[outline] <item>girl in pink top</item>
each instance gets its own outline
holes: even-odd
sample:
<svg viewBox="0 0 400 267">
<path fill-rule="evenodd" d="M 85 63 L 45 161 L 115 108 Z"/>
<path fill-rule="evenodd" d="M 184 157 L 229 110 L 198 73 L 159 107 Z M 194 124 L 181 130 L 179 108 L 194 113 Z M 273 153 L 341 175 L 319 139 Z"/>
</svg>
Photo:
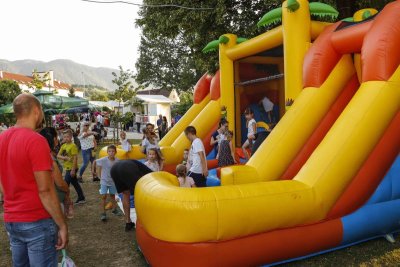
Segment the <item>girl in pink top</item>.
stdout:
<svg viewBox="0 0 400 267">
<path fill-rule="evenodd" d="M 190 188 L 192 187 L 196 187 L 195 183 L 192 177 L 186 176 L 187 169 L 185 165 L 181 164 L 178 164 L 176 168 L 176 173 L 178 177 L 178 182 L 179 180 L 180 187 L 186 187 Z"/>
</svg>

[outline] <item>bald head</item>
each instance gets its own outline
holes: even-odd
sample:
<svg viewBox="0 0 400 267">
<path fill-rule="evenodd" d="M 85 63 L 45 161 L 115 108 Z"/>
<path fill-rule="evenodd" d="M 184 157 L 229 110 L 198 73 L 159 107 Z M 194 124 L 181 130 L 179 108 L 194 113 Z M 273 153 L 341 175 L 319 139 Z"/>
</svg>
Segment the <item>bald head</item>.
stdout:
<svg viewBox="0 0 400 267">
<path fill-rule="evenodd" d="M 21 118 L 29 116 L 34 109 L 35 108 L 39 108 L 41 111 L 41 105 L 38 99 L 34 96 L 30 94 L 20 94 L 14 99 L 13 104 L 13 108 L 16 118 Z"/>
</svg>

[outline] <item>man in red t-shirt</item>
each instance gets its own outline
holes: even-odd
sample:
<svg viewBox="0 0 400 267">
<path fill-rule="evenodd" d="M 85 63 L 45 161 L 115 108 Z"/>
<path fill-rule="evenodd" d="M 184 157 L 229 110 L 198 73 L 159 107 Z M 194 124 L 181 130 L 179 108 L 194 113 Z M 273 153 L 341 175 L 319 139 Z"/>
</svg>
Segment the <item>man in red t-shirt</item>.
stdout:
<svg viewBox="0 0 400 267">
<path fill-rule="evenodd" d="M 13 262 L 13 266 L 57 266 L 57 250 L 65 248 L 68 242 L 68 230 L 60 206 L 51 174 L 52 168 L 52 160 L 50 156 L 50 149 L 44 137 L 34 131 L 41 126 L 43 119 L 43 113 L 39 100 L 32 95 L 28 94 L 21 94 L 14 99 L 13 106 L 15 115 L 17 119 L 16 125 L 0 135 L 0 190 L 4 195 L 4 218 L 6 229 L 9 235 Z"/>
</svg>

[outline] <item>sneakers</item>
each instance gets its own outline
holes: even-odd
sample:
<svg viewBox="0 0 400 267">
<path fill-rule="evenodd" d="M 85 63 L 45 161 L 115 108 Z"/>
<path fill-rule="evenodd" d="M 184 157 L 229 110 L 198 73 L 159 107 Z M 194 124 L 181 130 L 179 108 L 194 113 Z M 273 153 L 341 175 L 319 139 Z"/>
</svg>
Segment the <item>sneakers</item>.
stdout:
<svg viewBox="0 0 400 267">
<path fill-rule="evenodd" d="M 395 243 L 396 241 L 393 235 L 394 234 L 386 234 L 385 237 L 386 240 L 391 243 Z"/>
<path fill-rule="evenodd" d="M 106 213 L 102 213 L 100 218 L 101 220 L 101 221 L 105 222 L 107 220 Z"/>
<path fill-rule="evenodd" d="M 131 231 L 135 226 L 135 223 L 133 222 L 129 222 L 131 223 L 126 223 L 125 228 L 125 232 Z"/>
<path fill-rule="evenodd" d="M 83 179 L 81 178 L 83 177 L 78 177 L 77 179 L 79 183 L 84 183 Z"/>
<path fill-rule="evenodd" d="M 116 208 L 112 211 L 112 215 L 113 214 L 117 216 L 122 216 L 122 212 L 117 208 Z"/>
<path fill-rule="evenodd" d="M 86 203 L 86 200 L 85 199 L 81 199 L 81 201 L 79 198 L 77 201 L 76 199 L 75 205 L 84 204 Z"/>
<path fill-rule="evenodd" d="M 95 182 L 99 182 L 101 180 L 97 177 L 94 177 L 92 181 Z"/>
</svg>

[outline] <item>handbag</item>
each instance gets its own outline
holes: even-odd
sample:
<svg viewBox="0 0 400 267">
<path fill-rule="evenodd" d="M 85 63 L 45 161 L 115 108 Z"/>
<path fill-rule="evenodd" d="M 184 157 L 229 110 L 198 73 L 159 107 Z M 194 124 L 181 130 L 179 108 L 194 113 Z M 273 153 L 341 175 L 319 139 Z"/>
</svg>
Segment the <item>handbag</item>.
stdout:
<svg viewBox="0 0 400 267">
<path fill-rule="evenodd" d="M 62 255 L 63 255 L 61 263 L 60 262 L 59 267 L 76 267 L 75 263 L 74 262 L 71 258 L 67 256 L 67 253 L 65 249 L 62 249 Z"/>
</svg>

